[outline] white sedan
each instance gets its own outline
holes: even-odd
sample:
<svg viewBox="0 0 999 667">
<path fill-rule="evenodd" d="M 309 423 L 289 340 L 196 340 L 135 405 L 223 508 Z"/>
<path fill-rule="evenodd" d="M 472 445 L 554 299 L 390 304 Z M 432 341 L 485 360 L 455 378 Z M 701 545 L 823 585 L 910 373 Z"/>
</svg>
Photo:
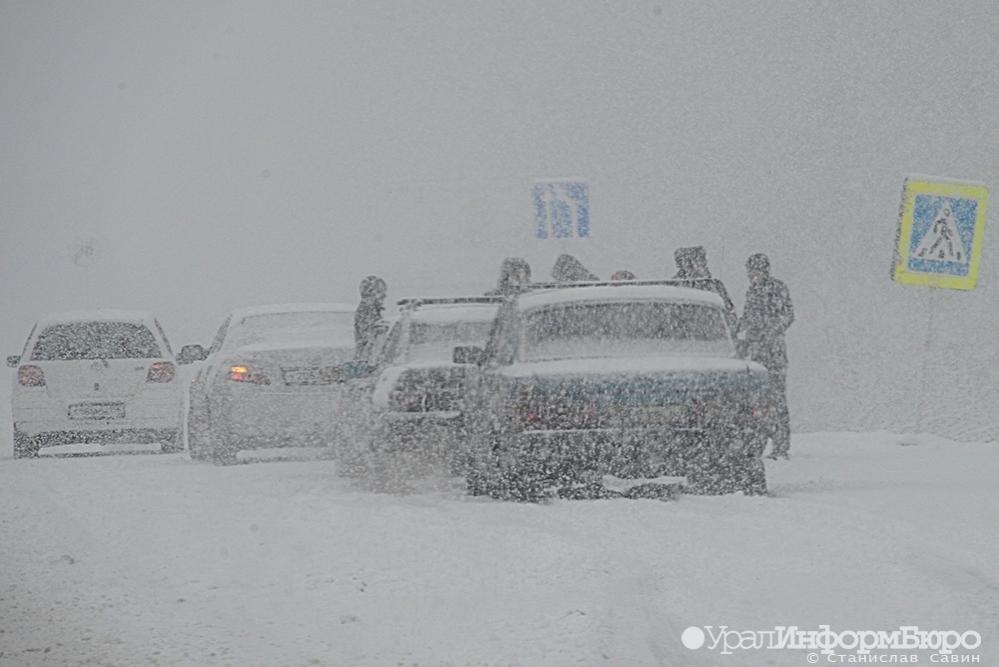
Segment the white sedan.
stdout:
<svg viewBox="0 0 999 667">
<path fill-rule="evenodd" d="M 207 353 L 196 346 L 186 346 L 181 355 L 183 362 L 205 359 L 191 383 L 187 423 L 189 451 L 193 459 L 208 459 L 221 464 L 234 463 L 240 450 L 293 446 L 326 446 L 333 440 L 345 400 L 343 368 L 354 359 L 353 321 L 355 306 L 346 304 L 313 303 L 262 306 L 234 311 L 226 318 Z"/>
<path fill-rule="evenodd" d="M 22 353 L 7 358 L 8 365 L 17 369 L 13 382 L 12 401 L 15 458 L 33 457 L 44 447 L 85 443 L 160 443 L 164 452 L 182 450 L 181 430 L 182 390 L 176 375 L 174 356 L 160 324 L 149 312 L 108 310 L 72 312 L 48 315 L 40 320 L 31 331 Z"/>
</svg>

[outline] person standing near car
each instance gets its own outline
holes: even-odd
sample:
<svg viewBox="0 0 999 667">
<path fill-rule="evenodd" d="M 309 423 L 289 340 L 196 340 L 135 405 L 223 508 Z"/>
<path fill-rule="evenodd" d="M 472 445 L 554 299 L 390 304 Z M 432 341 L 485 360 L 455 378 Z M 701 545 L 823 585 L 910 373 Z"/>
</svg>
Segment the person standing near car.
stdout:
<svg viewBox="0 0 999 667">
<path fill-rule="evenodd" d="M 354 321 L 355 355 L 357 359 L 367 359 L 374 350 L 377 340 L 379 325 L 383 320 L 382 316 L 387 290 L 386 282 L 378 276 L 369 275 L 360 282 L 360 292 L 361 300 L 355 312 Z"/>
<path fill-rule="evenodd" d="M 773 426 L 773 445 L 770 458 L 789 458 L 790 438 L 789 413 L 786 394 L 786 378 L 788 363 L 785 338 L 785 333 L 794 320 L 794 311 L 789 291 L 785 283 L 771 276 L 769 259 L 766 254 L 759 253 L 749 256 L 746 266 L 749 282 L 743 314 L 739 322 L 739 334 L 746 341 L 750 358 L 764 366 L 769 372 Z"/>
<path fill-rule="evenodd" d="M 672 280 L 682 281 L 683 286 L 715 292 L 723 300 L 726 311 L 726 317 L 731 327 L 735 328 L 738 320 L 734 305 L 723 282 L 712 275 L 707 263 L 706 249 L 702 246 L 680 247 L 673 253 L 677 271 Z"/>
<path fill-rule="evenodd" d="M 496 289 L 485 292 L 485 296 L 508 296 L 523 291 L 531 283 L 531 267 L 525 259 L 518 257 L 511 257 L 503 260 Z"/>
<path fill-rule="evenodd" d="M 596 281 L 600 279 L 588 270 L 576 257 L 568 254 L 562 254 L 557 258 L 552 270 L 552 277 L 554 281 L 559 283 Z"/>
</svg>

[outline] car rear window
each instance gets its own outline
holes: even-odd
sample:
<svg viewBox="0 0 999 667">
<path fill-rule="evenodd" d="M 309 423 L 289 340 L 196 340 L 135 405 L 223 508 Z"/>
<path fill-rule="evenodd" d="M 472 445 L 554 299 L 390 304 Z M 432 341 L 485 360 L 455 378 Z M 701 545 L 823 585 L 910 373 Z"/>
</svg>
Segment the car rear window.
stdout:
<svg viewBox="0 0 999 667">
<path fill-rule="evenodd" d="M 526 358 L 532 359 L 601 356 L 619 354 L 652 354 L 663 351 L 698 353 L 727 354 L 732 351 L 727 325 L 720 308 L 700 304 L 650 301 L 643 302 L 575 303 L 557 305 L 529 312 L 526 316 L 523 340 Z"/>
<path fill-rule="evenodd" d="M 42 330 L 32 350 L 31 359 L 36 361 L 106 359 L 152 358 L 162 357 L 160 347 L 151 331 L 139 323 L 98 321 L 66 323 L 48 326 Z"/>
<path fill-rule="evenodd" d="M 336 311 L 303 311 L 296 312 L 251 315 L 244 318 L 230 330 L 226 343 L 227 348 L 256 343 L 286 340 L 317 339 L 336 341 L 353 341 L 353 313 Z"/>
</svg>

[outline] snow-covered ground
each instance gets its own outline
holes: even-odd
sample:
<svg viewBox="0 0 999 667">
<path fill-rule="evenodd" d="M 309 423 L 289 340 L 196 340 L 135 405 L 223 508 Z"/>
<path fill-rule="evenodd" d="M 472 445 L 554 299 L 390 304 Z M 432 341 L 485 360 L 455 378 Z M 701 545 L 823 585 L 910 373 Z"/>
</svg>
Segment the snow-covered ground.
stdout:
<svg viewBox="0 0 999 667">
<path fill-rule="evenodd" d="M 889 433 L 797 435 L 792 460 L 769 463 L 773 498 L 684 497 L 675 502 L 607 500 L 520 504 L 469 498 L 451 480 L 409 495 L 376 494 L 334 476 L 334 464 L 321 460 L 269 462 L 223 468 L 196 464 L 179 455 L 112 456 L 0 462 L 2 565 L 0 569 L 0 664 L 201 665 L 806 665 L 804 651 L 724 654 L 684 649 L 679 636 L 687 626 L 726 625 L 738 630 L 765 630 L 777 625 L 889 631 L 901 625 L 981 632 L 980 665 L 999 665 L 999 499 L 999 446 L 932 441 L 904 448 Z"/>
</svg>

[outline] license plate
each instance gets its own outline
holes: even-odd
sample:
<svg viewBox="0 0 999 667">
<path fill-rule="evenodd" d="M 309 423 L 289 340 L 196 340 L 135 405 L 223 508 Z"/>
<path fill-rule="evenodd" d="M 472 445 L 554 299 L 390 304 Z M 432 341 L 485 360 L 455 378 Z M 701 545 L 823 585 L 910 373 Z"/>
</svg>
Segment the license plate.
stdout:
<svg viewBox="0 0 999 667">
<path fill-rule="evenodd" d="M 330 384 L 335 381 L 331 369 L 312 367 L 308 368 L 283 368 L 282 371 L 283 378 L 286 385 L 321 385 Z"/>
<path fill-rule="evenodd" d="M 97 420 L 106 420 L 123 419 L 125 416 L 125 407 L 123 403 L 83 403 L 69 406 L 69 419 Z"/>
</svg>

